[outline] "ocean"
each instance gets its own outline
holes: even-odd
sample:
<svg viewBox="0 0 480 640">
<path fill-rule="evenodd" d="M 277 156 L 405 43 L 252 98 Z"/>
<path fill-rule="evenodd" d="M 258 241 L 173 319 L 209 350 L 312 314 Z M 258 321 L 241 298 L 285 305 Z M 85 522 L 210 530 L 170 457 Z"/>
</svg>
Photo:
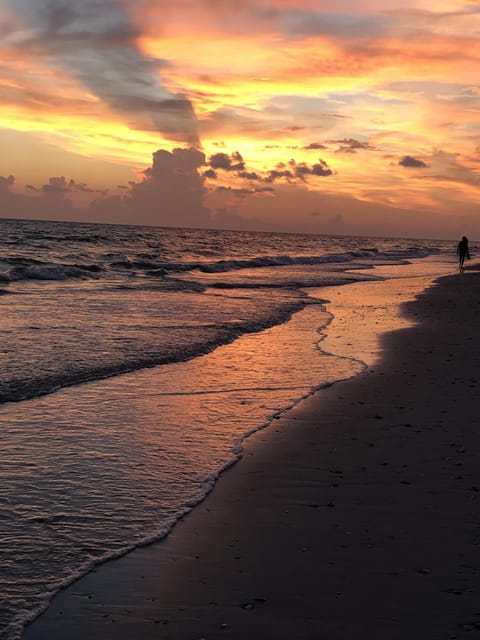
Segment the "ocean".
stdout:
<svg viewBox="0 0 480 640">
<path fill-rule="evenodd" d="M 322 352 L 322 337 L 333 317 L 325 305 L 330 287 L 389 278 L 387 266 L 428 263 L 431 272 L 453 269 L 455 243 L 444 241 L 222 231 L 0 219 L 0 335 L 0 424 L 2 447 L 0 466 L 0 638 L 18 640 L 24 625 L 44 610 L 55 593 L 100 563 L 167 535 L 177 521 L 207 495 L 221 472 L 240 458 L 244 439 L 317 390 L 362 371 L 367 366 L 360 358 Z"/>
</svg>

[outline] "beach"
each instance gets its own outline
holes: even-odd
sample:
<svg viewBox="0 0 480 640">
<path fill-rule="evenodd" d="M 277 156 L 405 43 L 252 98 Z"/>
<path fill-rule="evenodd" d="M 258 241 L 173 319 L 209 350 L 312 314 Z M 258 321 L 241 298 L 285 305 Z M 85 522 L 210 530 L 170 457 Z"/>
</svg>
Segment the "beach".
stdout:
<svg viewBox="0 0 480 640">
<path fill-rule="evenodd" d="M 25 640 L 98 638 L 185 639 L 216 638 L 381 639 L 470 637 L 479 628 L 478 585 L 480 531 L 478 451 L 478 387 L 480 360 L 477 325 L 480 308 L 480 273 L 472 270 L 442 278 L 415 300 L 402 305 L 402 328 L 382 334 L 378 353 L 372 353 L 372 363 L 362 373 L 317 392 L 245 441 L 242 460 L 224 473 L 207 498 L 180 522 L 166 539 L 101 566 L 59 594 L 45 614 L 24 631 Z M 324 348 L 340 348 L 326 337 Z"/>
<path fill-rule="evenodd" d="M 1 220 L 3 257 L 0 263 L 2 306 L 0 365 L 0 429 L 2 434 L 0 546 L 0 638 L 19 640 L 24 627 L 47 609 L 54 596 L 100 565 L 163 538 L 210 492 L 220 475 L 240 459 L 245 438 L 270 425 L 315 392 L 358 374 L 377 360 L 381 352 L 378 335 L 410 324 L 398 311 L 398 305 L 415 297 L 436 278 L 456 271 L 451 242 L 433 240 L 170 229 L 30 221 Z"/>
</svg>

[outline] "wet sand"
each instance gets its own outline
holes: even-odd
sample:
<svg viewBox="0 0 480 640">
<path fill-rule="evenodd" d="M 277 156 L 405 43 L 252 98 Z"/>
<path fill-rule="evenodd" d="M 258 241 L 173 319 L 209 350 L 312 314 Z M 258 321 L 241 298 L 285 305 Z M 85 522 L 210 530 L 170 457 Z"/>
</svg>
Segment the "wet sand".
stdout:
<svg viewBox="0 0 480 640">
<path fill-rule="evenodd" d="M 480 273 L 473 271 L 443 278 L 414 302 L 404 304 L 403 313 L 417 324 L 383 335 L 381 360 L 354 378 L 318 392 L 247 441 L 243 459 L 223 476 L 207 499 L 177 525 L 169 538 L 99 568 L 56 597 L 47 613 L 25 631 L 25 640 L 142 639 L 198 640 L 202 638 L 330 640 L 360 638 L 376 640 L 472 638 L 480 629 L 479 575 L 480 569 L 480 354 Z"/>
</svg>

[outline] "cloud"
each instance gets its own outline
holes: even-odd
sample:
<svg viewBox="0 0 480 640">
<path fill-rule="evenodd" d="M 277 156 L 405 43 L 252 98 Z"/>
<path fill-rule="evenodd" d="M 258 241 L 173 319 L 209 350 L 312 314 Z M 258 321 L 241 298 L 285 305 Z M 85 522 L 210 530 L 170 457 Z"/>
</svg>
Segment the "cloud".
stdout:
<svg viewBox="0 0 480 640">
<path fill-rule="evenodd" d="M 373 150 L 376 148 L 368 142 L 362 142 L 352 138 L 345 138 L 338 140 L 331 140 L 327 142 L 334 144 L 340 145 L 336 151 L 338 153 L 356 153 L 357 150 Z"/>
<path fill-rule="evenodd" d="M 241 155 L 237 150 L 230 155 L 223 152 L 219 152 L 211 156 L 208 163 L 213 170 L 220 169 L 226 171 L 243 171 L 245 168 L 245 164 Z"/>
<path fill-rule="evenodd" d="M 238 135 L 240 129 L 244 135 L 264 136 L 266 131 L 271 130 L 271 124 L 263 112 L 253 109 L 241 106 L 232 107 L 228 105 L 220 107 L 203 118 L 199 123 L 202 137 L 209 137 L 223 135 L 229 137 Z"/>
<path fill-rule="evenodd" d="M 153 154 L 152 166 L 146 170 L 142 182 L 130 182 L 129 191 L 122 196 L 111 196 L 94 201 L 90 206 L 90 211 L 103 219 L 112 219 L 116 222 L 134 222 L 161 226 L 202 227 L 208 226 L 210 222 L 210 212 L 204 204 L 206 189 L 204 183 L 205 178 L 198 172 L 205 164 L 205 157 L 203 153 L 193 148 L 176 148 L 171 152 L 160 149 Z"/>
<path fill-rule="evenodd" d="M 254 171 L 239 171 L 236 176 L 249 180 L 256 181 L 260 181 L 262 180 L 261 175 Z"/>
<path fill-rule="evenodd" d="M 77 182 L 73 179 L 68 180 L 63 176 L 58 177 L 50 177 L 48 183 L 41 186 L 41 191 L 46 194 L 70 193 L 74 192 L 93 193 L 96 191 L 90 188 L 84 183 Z M 27 185 L 28 190 L 39 191 L 31 185 Z"/>
<path fill-rule="evenodd" d="M 294 174 L 289 170 L 281 170 L 275 169 L 269 171 L 267 177 L 263 180 L 268 183 L 272 183 L 281 178 L 285 178 L 289 181 L 293 180 Z"/>
<path fill-rule="evenodd" d="M 198 144 L 197 123 L 191 103 L 184 95 L 167 90 L 158 80 L 158 71 L 168 62 L 145 57 L 135 41 L 139 34 L 132 22 L 122 0 L 84 0 L 80 2 L 73 0 L 9 0 L 12 8 L 24 17 L 31 29 L 21 29 L 9 38 L 19 48 L 49 59 L 53 58 L 56 65 L 71 74 L 93 93 L 115 110 L 125 114 L 129 123 L 133 128 L 154 130 L 171 139 L 189 143 L 194 145 Z"/>
<path fill-rule="evenodd" d="M 314 142 L 303 147 L 303 150 L 322 150 L 328 148 L 323 144 L 318 142 Z"/>
<path fill-rule="evenodd" d="M 215 180 L 218 178 L 218 175 L 216 171 L 212 169 L 209 169 L 203 172 L 204 177 Z"/>
<path fill-rule="evenodd" d="M 425 168 L 428 166 L 424 161 L 417 159 L 414 157 L 410 155 L 405 155 L 398 163 L 398 164 L 405 167 L 414 168 Z"/>
<path fill-rule="evenodd" d="M 51 193 L 55 194 L 60 193 L 67 193 L 71 192 L 71 188 L 68 184 L 64 176 L 59 177 L 50 177 L 48 184 L 42 185 L 42 191 L 45 193 Z"/>
<path fill-rule="evenodd" d="M 318 35 L 357 38 L 370 38 L 386 34 L 392 29 L 392 21 L 384 14 L 380 13 L 368 15 L 355 14 L 354 11 L 348 13 L 332 12 L 310 11 L 299 8 L 297 9 L 287 9 L 278 14 L 278 18 L 285 32 L 295 36 L 314 36 Z"/>
<path fill-rule="evenodd" d="M 328 166 L 326 162 L 320 159 L 319 162 L 309 166 L 304 162 L 296 164 L 294 161 L 291 163 L 293 167 L 294 165 L 295 175 L 303 179 L 307 175 L 311 175 L 325 177 L 332 175 L 332 170 Z"/>
<path fill-rule="evenodd" d="M 7 176 L 9 177 L 0 176 L 0 192 L 6 193 L 9 192 L 10 187 L 14 185 L 15 181 L 15 177 L 12 175 Z"/>
<path fill-rule="evenodd" d="M 234 188 L 230 187 L 220 186 L 215 190 L 219 193 L 226 193 L 234 195 L 241 198 L 245 197 L 250 194 L 254 192 L 253 190 L 244 188 Z"/>
<path fill-rule="evenodd" d="M 18 193 L 13 190 L 16 181 L 14 174 L 7 177 L 0 176 L 0 209 L 5 217 L 15 217 L 49 219 L 67 219 L 78 213 L 80 219 L 82 214 L 73 207 L 72 201 L 65 195 L 70 191 L 65 178 L 50 178 L 49 183 L 40 189 L 30 184 L 26 186 L 27 191 L 34 195 L 26 195 Z"/>
<path fill-rule="evenodd" d="M 267 170 L 260 172 L 247 168 L 245 161 L 239 152 L 236 151 L 230 154 L 223 152 L 219 152 L 211 155 L 207 163 L 210 168 L 202 174 L 209 179 L 217 179 L 219 170 L 229 173 L 234 173 L 236 177 L 255 182 L 263 182 L 269 184 L 273 183 L 278 180 L 284 179 L 288 182 L 305 181 L 307 176 L 327 177 L 333 174 L 327 163 L 321 159 L 316 163 L 310 165 L 305 162 L 298 163 L 293 158 L 287 163 L 279 162 L 274 169 Z M 219 189 L 223 189 L 222 185 Z"/>
<path fill-rule="evenodd" d="M 270 194 L 275 192 L 274 188 L 270 187 L 255 187 L 253 190 L 254 193 L 259 194 Z"/>
<path fill-rule="evenodd" d="M 229 194 L 243 198 L 249 195 L 268 194 L 274 193 L 274 189 L 271 187 L 265 187 L 243 188 L 235 188 L 222 186 L 216 187 L 216 192 L 222 194 Z"/>
<path fill-rule="evenodd" d="M 415 176 L 419 180 L 427 182 L 439 183 L 443 182 L 448 183 L 457 183 L 457 185 L 465 185 L 476 189 L 480 188 L 480 176 L 478 171 L 479 163 L 478 158 L 471 158 L 467 164 L 463 164 L 461 155 L 448 152 L 437 149 L 431 154 L 431 165 L 429 165 L 435 173 L 431 172 Z"/>
<path fill-rule="evenodd" d="M 298 163 L 293 159 L 289 161 L 288 165 L 290 169 L 283 168 L 282 164 L 278 165 L 276 169 L 270 171 L 264 181 L 270 183 L 279 179 L 284 178 L 289 182 L 294 182 L 296 179 L 304 182 L 309 175 L 322 177 L 326 177 L 332 175 L 332 171 L 324 160 L 319 159 L 319 162 L 310 166 L 304 162 Z"/>
</svg>

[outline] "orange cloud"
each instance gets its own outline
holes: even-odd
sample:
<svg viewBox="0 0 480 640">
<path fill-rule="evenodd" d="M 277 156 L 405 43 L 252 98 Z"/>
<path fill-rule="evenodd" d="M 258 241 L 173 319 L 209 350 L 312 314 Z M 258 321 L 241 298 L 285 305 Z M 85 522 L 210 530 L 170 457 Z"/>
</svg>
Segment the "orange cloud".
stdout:
<svg viewBox="0 0 480 640">
<path fill-rule="evenodd" d="M 180 0 L 140 0 L 129 5 L 117 0 L 51 3 L 46 0 L 5 0 L 1 18 L 6 27 L 0 42 L 0 114 L 3 126 L 71 152 L 142 171 L 148 167 L 152 151 L 194 147 L 208 158 L 220 153 L 229 159 L 237 151 L 246 164 L 231 171 L 206 165 L 204 178 L 236 197 L 236 216 L 247 210 L 249 200 L 263 198 L 249 183 L 270 176 L 276 188 L 287 180 L 302 181 L 305 193 L 329 195 L 374 204 L 445 211 L 454 201 L 443 192 L 448 188 L 467 207 L 480 201 L 476 177 L 480 167 L 477 144 L 480 115 L 480 92 L 478 83 L 480 14 L 475 2 L 451 0 L 382 0 L 347 0 L 334 6 L 325 0 L 246 0 L 241 3 Z M 268 193 L 263 206 L 269 206 L 285 189 Z M 21 165 L 7 170 L 20 176 Z"/>
</svg>

